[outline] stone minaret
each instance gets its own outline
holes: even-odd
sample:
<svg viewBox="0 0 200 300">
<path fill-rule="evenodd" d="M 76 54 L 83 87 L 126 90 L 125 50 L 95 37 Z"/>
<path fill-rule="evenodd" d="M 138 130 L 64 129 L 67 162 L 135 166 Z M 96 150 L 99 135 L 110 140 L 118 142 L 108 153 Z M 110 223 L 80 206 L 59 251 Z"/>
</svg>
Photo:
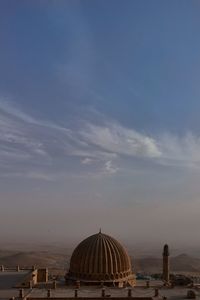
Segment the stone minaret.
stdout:
<svg viewBox="0 0 200 300">
<path fill-rule="evenodd" d="M 169 248 L 167 244 L 165 244 L 163 250 L 163 278 L 164 282 L 169 283 Z"/>
</svg>

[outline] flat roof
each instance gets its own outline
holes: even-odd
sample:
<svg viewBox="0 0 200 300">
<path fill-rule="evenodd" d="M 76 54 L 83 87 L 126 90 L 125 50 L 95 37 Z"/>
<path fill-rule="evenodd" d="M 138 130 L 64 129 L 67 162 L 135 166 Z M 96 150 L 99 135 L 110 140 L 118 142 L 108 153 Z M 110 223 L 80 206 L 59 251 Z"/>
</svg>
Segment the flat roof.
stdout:
<svg viewBox="0 0 200 300">
<path fill-rule="evenodd" d="M 24 278 L 31 272 L 30 270 L 14 271 L 7 271 L 7 270 L 3 272 L 0 272 L 0 290 L 4 289 L 4 290 L 13 288 L 14 287 L 18 284 L 22 282 L 23 282 Z"/>
<path fill-rule="evenodd" d="M 169 288 L 163 287 L 159 289 L 159 296 L 163 297 L 164 296 L 170 299 L 186 299 L 187 292 L 190 288 L 185 287 L 181 287 Z M 78 291 L 78 297 L 89 298 L 97 298 L 97 297 L 101 298 L 101 287 L 87 287 L 81 287 Z M 58 288 L 54 290 L 51 290 L 51 298 L 74 298 L 74 288 L 70 287 L 64 288 Z M 154 297 L 155 293 L 155 288 L 135 287 L 132 290 L 132 297 Z M 111 297 L 115 297 L 124 298 L 128 296 L 128 288 L 121 288 L 113 287 L 115 288 L 105 287 L 105 294 Z M 47 289 L 40 289 L 34 288 L 27 297 L 30 298 L 47 298 Z M 200 296 L 200 290 L 193 289 L 198 297 Z"/>
<path fill-rule="evenodd" d="M 145 281 L 137 281 L 138 286 L 131 288 L 133 297 L 143 297 L 150 298 L 154 297 L 155 293 L 155 287 L 159 288 L 159 296 L 162 297 L 166 296 L 168 300 L 185 299 L 188 291 L 192 288 L 184 287 L 177 287 L 171 288 L 163 287 L 161 281 L 153 281 L 149 283 L 155 286 L 148 288 L 145 287 Z M 23 280 L 23 277 L 27 275 L 31 271 L 9 272 L 0 272 L 0 285 L 4 288 L 0 288 L 0 299 L 9 299 L 13 297 L 18 298 L 19 294 L 19 289 L 14 288 L 10 287 L 14 284 L 18 283 L 17 280 Z M 81 286 L 78 290 L 78 297 L 87 298 L 101 298 L 102 288 L 95 286 Z M 58 287 L 55 289 L 51 289 L 51 298 L 74 298 L 74 294 L 75 286 L 64 286 L 62 287 Z M 48 284 L 42 288 L 24 289 L 24 294 L 29 300 L 33 299 L 42 298 L 47 299 L 47 292 L 48 288 L 52 284 Z M 128 295 L 128 291 L 129 287 L 124 288 L 112 287 L 105 287 L 105 295 L 115 298 L 126 298 Z M 200 287 L 196 286 L 198 287 L 193 288 L 198 298 L 200 297 Z M 6 285 L 9 286 L 7 289 Z"/>
<path fill-rule="evenodd" d="M 0 299 L 9 299 L 13 297 L 18 297 L 19 295 L 19 290 L 17 289 L 11 288 L 13 289 L 8 289 L 0 290 Z"/>
</svg>

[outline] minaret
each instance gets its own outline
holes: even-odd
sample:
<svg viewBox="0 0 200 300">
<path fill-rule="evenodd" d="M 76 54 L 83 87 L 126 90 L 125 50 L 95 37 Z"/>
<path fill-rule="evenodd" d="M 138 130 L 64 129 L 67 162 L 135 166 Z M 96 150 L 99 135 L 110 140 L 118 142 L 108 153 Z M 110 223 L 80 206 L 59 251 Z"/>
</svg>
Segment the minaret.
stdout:
<svg viewBox="0 0 200 300">
<path fill-rule="evenodd" d="M 165 244 L 163 250 L 163 280 L 165 283 L 169 283 L 169 248 L 167 244 Z"/>
</svg>

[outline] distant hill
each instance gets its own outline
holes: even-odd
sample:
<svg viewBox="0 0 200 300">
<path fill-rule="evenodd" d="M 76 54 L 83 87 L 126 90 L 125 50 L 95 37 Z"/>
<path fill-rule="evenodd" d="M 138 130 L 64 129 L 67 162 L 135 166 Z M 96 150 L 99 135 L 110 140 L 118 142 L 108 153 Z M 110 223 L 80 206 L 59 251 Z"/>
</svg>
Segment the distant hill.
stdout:
<svg viewBox="0 0 200 300">
<path fill-rule="evenodd" d="M 162 271 L 162 261 L 160 258 L 150 257 L 146 257 L 144 258 L 137 258 L 132 260 L 132 265 L 135 272 L 148 273 L 161 273 Z"/>
<path fill-rule="evenodd" d="M 171 267 L 173 271 L 180 272 L 200 272 L 200 260 L 199 258 L 195 258 L 186 254 L 182 254 L 172 258 L 171 261 Z"/>
<path fill-rule="evenodd" d="M 50 271 L 57 274 L 59 273 L 64 274 L 68 268 L 71 254 L 71 251 L 67 251 L 66 255 L 62 248 L 62 251 L 58 253 L 54 253 L 54 251 L 31 251 L 27 252 L 19 251 L 12 251 L 0 250 L 0 265 L 3 265 L 9 267 L 17 266 L 18 265 L 22 267 L 30 267 L 34 265 L 38 267 L 49 267 Z M 170 266 L 171 272 L 180 273 L 188 273 L 193 274 L 200 273 L 200 258 L 195 258 L 186 254 L 182 254 L 177 256 L 170 258 Z M 140 258 L 133 258 L 132 261 L 134 272 L 139 272 L 149 274 L 162 272 L 162 258 L 157 258 L 152 256 L 146 257 L 148 256 Z"/>
<path fill-rule="evenodd" d="M 11 267 L 19 265 L 21 267 L 30 267 L 34 265 L 37 267 L 47 267 L 53 270 L 54 269 L 60 269 L 61 271 L 66 270 L 68 266 L 69 258 L 67 255 L 62 254 L 50 253 L 45 251 L 37 252 L 19 252 L 12 254 L 6 255 L 5 250 L 3 255 L 0 256 L 0 265 L 3 265 L 7 267 Z"/>
<path fill-rule="evenodd" d="M 170 268 L 171 272 L 180 273 L 199 273 L 200 271 L 200 260 L 199 258 L 195 258 L 186 254 L 180 254 L 180 255 L 173 257 L 170 258 Z M 146 258 L 137 258 L 132 260 L 135 272 L 150 273 L 161 273 L 162 271 L 162 258 L 148 257 L 144 257 Z"/>
</svg>

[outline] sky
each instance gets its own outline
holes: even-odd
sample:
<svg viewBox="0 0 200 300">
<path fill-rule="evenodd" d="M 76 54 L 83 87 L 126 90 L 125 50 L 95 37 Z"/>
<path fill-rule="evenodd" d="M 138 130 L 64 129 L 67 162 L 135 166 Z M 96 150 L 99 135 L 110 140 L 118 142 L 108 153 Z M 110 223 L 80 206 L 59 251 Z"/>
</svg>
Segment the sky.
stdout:
<svg viewBox="0 0 200 300">
<path fill-rule="evenodd" d="M 11 241 L 34 240 L 45 242 L 68 241 L 71 237 L 78 240 L 97 232 L 101 226 L 103 232 L 136 245 L 141 243 L 162 245 L 166 241 L 175 247 L 181 245 L 198 245 L 200 222 L 200 119 L 200 2 L 195 0 L 146 1 L 142 0 L 113 0 L 21 1 L 1 0 L 0 5 L 0 204 L 0 237 Z"/>
</svg>

